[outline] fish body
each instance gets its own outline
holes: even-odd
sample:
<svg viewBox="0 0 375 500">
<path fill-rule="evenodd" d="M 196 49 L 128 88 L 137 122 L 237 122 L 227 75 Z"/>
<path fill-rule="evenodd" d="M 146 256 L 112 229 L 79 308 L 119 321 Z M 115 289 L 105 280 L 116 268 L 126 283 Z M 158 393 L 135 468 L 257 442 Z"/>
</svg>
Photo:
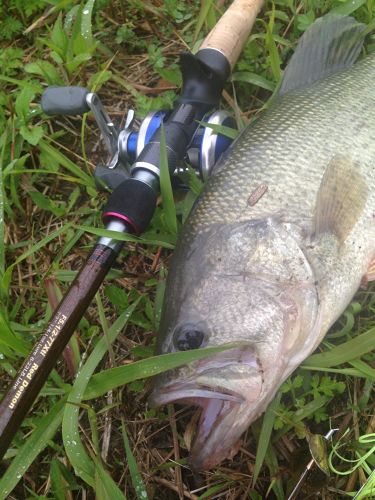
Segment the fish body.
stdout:
<svg viewBox="0 0 375 500">
<path fill-rule="evenodd" d="M 244 131 L 214 171 L 188 219 L 174 254 L 168 280 L 157 351 L 163 353 L 206 346 L 220 346 L 237 342 L 236 347 L 213 357 L 167 373 L 156 380 L 152 400 L 155 405 L 175 401 L 201 406 L 202 414 L 191 458 L 193 466 L 200 469 L 210 468 L 234 453 L 240 436 L 255 419 L 264 412 L 280 385 L 319 344 L 327 331 L 349 303 L 366 273 L 375 255 L 375 140 L 375 53 L 353 66 L 351 62 L 320 78 L 310 83 L 298 69 L 314 34 L 332 30 L 332 21 L 339 34 L 344 23 L 357 33 L 362 30 L 350 17 L 322 22 L 305 36 L 284 78 L 284 90 L 267 111 Z M 288 81 L 303 80 L 291 90 Z"/>
</svg>

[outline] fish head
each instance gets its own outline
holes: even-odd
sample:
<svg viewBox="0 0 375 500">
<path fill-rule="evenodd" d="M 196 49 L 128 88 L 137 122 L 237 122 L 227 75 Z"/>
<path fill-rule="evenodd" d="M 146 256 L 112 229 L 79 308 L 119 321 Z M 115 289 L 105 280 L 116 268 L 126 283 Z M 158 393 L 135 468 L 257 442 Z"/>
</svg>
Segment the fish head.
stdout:
<svg viewBox="0 0 375 500">
<path fill-rule="evenodd" d="M 306 322 L 313 323 L 315 291 L 304 283 L 298 284 L 300 293 L 295 293 L 295 282 L 287 284 L 281 275 L 268 275 L 264 266 L 262 275 L 258 265 L 269 245 L 260 249 L 261 237 L 250 242 L 241 260 L 235 248 L 235 240 L 239 235 L 231 230 L 226 239 L 219 231 L 214 238 L 210 238 L 209 250 L 204 254 L 211 256 L 210 262 L 195 261 L 200 271 L 183 269 L 185 277 L 182 284 L 177 276 L 178 287 L 169 289 L 162 318 L 158 349 L 160 353 L 173 352 L 204 347 L 222 346 L 229 349 L 202 360 L 196 361 L 177 369 L 169 371 L 157 377 L 151 397 L 151 404 L 155 406 L 173 402 L 198 406 L 202 409 L 199 425 L 191 453 L 191 466 L 196 469 L 209 469 L 236 452 L 241 434 L 263 412 L 282 382 L 290 372 L 290 351 L 296 351 L 305 338 Z M 252 267 L 248 265 L 249 249 L 253 257 Z M 244 253 L 243 241 L 238 242 L 239 249 Z M 246 237 L 252 228 L 247 226 Z M 306 308 L 310 310 L 308 318 L 305 313 Z M 274 268 L 278 265 L 274 257 Z"/>
</svg>

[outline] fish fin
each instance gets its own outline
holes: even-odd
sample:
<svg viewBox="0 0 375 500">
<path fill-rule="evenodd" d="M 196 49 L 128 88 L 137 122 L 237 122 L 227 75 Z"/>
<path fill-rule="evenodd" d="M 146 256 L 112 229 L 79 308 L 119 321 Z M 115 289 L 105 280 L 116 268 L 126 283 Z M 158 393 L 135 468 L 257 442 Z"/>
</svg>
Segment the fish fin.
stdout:
<svg viewBox="0 0 375 500">
<path fill-rule="evenodd" d="M 291 91 L 304 88 L 328 76 L 353 65 L 361 51 L 364 37 L 361 32 L 367 27 L 351 17 L 328 14 L 316 20 L 304 34 L 301 38 L 293 55 L 285 70 L 278 95 L 283 95 Z"/>
<path fill-rule="evenodd" d="M 314 220 L 314 227 L 315 235 L 319 235 L 323 233 L 333 233 L 338 239 L 340 243 L 343 243 L 363 211 L 366 202 L 368 191 L 367 185 L 359 169 L 358 164 L 353 163 L 351 159 L 337 154 L 330 162 L 323 176 L 317 197 Z"/>
</svg>

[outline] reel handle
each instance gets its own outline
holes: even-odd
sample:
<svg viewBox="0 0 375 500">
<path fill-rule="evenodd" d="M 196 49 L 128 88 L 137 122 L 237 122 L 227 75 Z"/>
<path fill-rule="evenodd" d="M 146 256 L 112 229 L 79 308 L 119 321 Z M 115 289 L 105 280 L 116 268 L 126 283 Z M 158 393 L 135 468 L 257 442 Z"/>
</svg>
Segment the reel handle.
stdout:
<svg viewBox="0 0 375 500">
<path fill-rule="evenodd" d="M 199 49 L 212 49 L 221 52 L 229 63 L 232 70 L 243 48 L 250 33 L 258 13 L 263 4 L 263 0 L 234 0 L 234 1 L 205 39 Z"/>
<path fill-rule="evenodd" d="M 68 116 L 77 115 L 81 115 L 90 110 L 87 99 L 89 92 L 87 89 L 76 86 L 68 86 L 64 87 L 56 86 L 51 86 L 46 88 L 42 96 L 41 105 L 44 112 L 48 115 L 55 115 L 55 114 Z"/>
</svg>

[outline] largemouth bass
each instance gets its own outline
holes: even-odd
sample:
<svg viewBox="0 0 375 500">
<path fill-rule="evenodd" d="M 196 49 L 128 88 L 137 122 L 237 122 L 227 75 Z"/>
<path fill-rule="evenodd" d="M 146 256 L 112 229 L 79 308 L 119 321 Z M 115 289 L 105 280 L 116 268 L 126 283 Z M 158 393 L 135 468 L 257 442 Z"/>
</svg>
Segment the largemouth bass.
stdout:
<svg viewBox="0 0 375 500">
<path fill-rule="evenodd" d="M 262 414 L 282 383 L 319 344 L 327 331 L 343 311 L 364 279 L 375 279 L 372 263 L 375 253 L 375 53 L 353 65 L 361 49 L 364 27 L 351 18 L 327 16 L 315 22 L 303 36 L 285 72 L 278 97 L 267 111 L 244 131 L 214 171 L 186 224 L 175 252 L 169 276 L 158 344 L 159 353 L 239 342 L 238 346 L 213 357 L 170 372 L 157 379 L 151 399 L 155 405 L 174 401 L 201 406 L 202 414 L 191 456 L 192 465 L 199 469 L 210 468 L 234 453 L 240 436 L 254 420 Z"/>
</svg>

